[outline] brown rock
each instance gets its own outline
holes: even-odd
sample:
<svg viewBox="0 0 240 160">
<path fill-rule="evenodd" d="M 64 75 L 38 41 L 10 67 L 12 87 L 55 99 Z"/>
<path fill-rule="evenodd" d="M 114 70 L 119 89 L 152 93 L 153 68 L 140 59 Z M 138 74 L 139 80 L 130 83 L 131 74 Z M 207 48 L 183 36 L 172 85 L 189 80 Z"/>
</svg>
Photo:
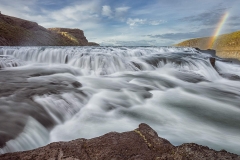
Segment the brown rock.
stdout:
<svg viewBox="0 0 240 160">
<path fill-rule="evenodd" d="M 83 46 L 98 45 L 95 43 L 88 43 L 88 41 L 84 35 L 83 31 L 79 29 L 56 28 L 50 29 L 49 30 L 37 24 L 37 23 L 22 19 L 1 14 L 0 15 L 0 46 L 55 46 Z"/>
<path fill-rule="evenodd" d="M 88 140 L 84 139 L 79 139 L 68 142 L 56 142 L 40 148 L 29 151 L 20 152 L 12 153 L 8 153 L 0 156 L 0 160 L 13 160 L 17 159 L 24 160 L 40 160 L 44 159 L 55 160 L 61 159 L 68 160 L 90 160 L 94 159 L 99 160 L 105 160 L 109 159 L 116 160 L 124 160 L 128 159 L 143 160 L 149 160 L 156 159 L 161 160 L 165 159 L 166 160 L 171 159 L 173 160 L 192 159 L 196 160 L 213 159 L 219 160 L 230 159 L 240 160 L 240 156 L 224 151 L 215 151 L 207 147 L 191 143 L 175 147 L 170 142 L 165 139 L 158 137 L 158 134 L 151 128 L 146 124 L 140 124 L 136 130 L 128 132 L 119 133 L 115 132 L 111 132 L 102 136 Z"/>
<path fill-rule="evenodd" d="M 100 46 L 98 43 L 92 42 L 88 42 L 88 46 Z"/>
</svg>

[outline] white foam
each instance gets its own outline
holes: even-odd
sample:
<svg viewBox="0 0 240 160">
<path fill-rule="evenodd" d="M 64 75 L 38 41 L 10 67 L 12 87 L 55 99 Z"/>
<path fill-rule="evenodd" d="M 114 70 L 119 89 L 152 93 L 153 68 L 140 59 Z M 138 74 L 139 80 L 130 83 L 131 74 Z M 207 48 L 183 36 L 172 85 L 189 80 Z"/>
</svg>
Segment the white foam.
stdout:
<svg viewBox="0 0 240 160">
<path fill-rule="evenodd" d="M 27 65 L 19 67 L 5 70 L 12 71 L 35 72 L 37 69 L 42 75 L 28 76 L 27 82 L 33 84 L 54 84 L 64 85 L 65 88 L 55 93 L 47 93 L 43 95 L 34 95 L 33 100 L 46 111 L 55 122 L 56 126 L 50 131 L 46 131 L 44 143 L 57 141 L 70 140 L 78 138 L 91 138 L 102 135 L 108 132 L 113 131 L 123 132 L 135 129 L 139 123 L 145 122 L 158 132 L 159 136 L 166 138 L 172 143 L 176 145 L 188 142 L 195 142 L 216 149 L 223 149 L 240 154 L 239 150 L 235 150 L 240 148 L 240 108 L 239 104 L 240 98 L 240 82 L 222 78 L 218 73 L 211 65 L 206 55 L 199 53 L 193 48 L 157 47 L 17 47 L 13 48 L 7 47 L 2 47 L 2 55 L 12 56 L 16 59 L 24 62 Z M 239 66 L 216 61 L 216 66 L 220 72 L 240 75 Z M 33 144 L 29 138 L 25 142 L 26 148 L 22 142 L 20 147 L 1 151 L 6 152 L 42 146 L 43 143 Z M 72 83 L 76 81 L 80 82 L 83 86 L 79 88 L 73 88 Z M 19 142 L 12 139 L 13 144 Z M 41 132 L 38 136 L 42 136 Z"/>
<path fill-rule="evenodd" d="M 31 117 L 29 117 L 25 127 L 21 134 L 16 137 L 16 138 L 11 140 L 7 142 L 6 143 L 5 147 L 1 148 L 0 150 L 0 154 L 6 153 L 9 152 L 23 151 L 28 150 L 39 147 L 43 146 L 49 143 L 49 134 L 48 130 L 33 118 Z"/>
</svg>

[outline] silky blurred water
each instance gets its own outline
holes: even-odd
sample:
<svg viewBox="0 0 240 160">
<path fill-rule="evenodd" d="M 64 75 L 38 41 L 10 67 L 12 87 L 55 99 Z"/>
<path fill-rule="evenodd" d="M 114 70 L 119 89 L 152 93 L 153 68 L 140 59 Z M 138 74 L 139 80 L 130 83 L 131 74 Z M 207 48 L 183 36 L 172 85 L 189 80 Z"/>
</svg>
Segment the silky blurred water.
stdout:
<svg viewBox="0 0 240 160">
<path fill-rule="evenodd" d="M 192 48 L 160 47 L 0 47 L 0 153 L 28 150 L 43 146 L 51 142 L 62 141 L 67 141 L 78 138 L 92 138 L 113 131 L 121 132 L 136 129 L 140 123 L 147 123 L 162 137 L 168 139 L 172 144 L 177 145 L 184 143 L 194 142 L 218 150 L 224 149 L 240 155 L 240 66 L 217 58 L 214 68 L 209 61 L 210 55 L 198 51 Z"/>
</svg>

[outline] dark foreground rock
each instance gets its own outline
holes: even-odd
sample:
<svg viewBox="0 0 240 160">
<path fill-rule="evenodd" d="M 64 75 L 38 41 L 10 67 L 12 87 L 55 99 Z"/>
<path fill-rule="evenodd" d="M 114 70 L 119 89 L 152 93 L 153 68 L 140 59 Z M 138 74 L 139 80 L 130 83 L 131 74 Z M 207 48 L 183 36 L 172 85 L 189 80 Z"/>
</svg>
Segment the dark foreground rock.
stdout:
<svg viewBox="0 0 240 160">
<path fill-rule="evenodd" d="M 144 160 L 153 160 L 151 159 L 159 160 L 163 159 L 167 160 L 170 159 L 175 160 L 185 159 L 183 160 L 192 159 L 196 160 L 213 159 L 220 160 L 231 159 L 240 160 L 240 156 L 224 151 L 215 151 L 204 146 L 198 145 L 193 143 L 185 144 L 175 147 L 170 142 L 165 139 L 158 137 L 157 133 L 151 128 L 146 124 L 140 124 L 138 128 L 133 131 L 121 133 L 112 132 L 99 137 L 87 140 L 88 139 L 79 139 L 68 142 L 60 142 L 52 143 L 44 147 L 39 148 L 34 150 L 21 152 L 12 153 L 8 153 L 0 156 L 0 160 L 13 160 L 17 159 L 28 160 L 32 160 L 36 159 L 41 160 L 45 159 L 54 160 L 58 160 L 62 159 L 67 160 L 86 160 L 91 159 L 102 160 L 106 160 L 110 159 L 115 160 L 125 160 L 129 159 Z"/>
</svg>

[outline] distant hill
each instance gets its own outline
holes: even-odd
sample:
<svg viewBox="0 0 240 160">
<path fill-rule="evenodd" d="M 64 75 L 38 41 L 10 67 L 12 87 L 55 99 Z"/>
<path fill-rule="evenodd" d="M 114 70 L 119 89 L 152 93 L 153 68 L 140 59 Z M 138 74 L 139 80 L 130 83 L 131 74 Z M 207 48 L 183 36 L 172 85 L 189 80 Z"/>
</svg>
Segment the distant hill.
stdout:
<svg viewBox="0 0 240 160">
<path fill-rule="evenodd" d="M 214 49 L 217 51 L 217 55 L 224 58 L 235 58 L 240 60 L 240 31 L 236 31 L 228 34 L 225 34 L 218 36 L 212 46 L 212 49 Z M 199 38 L 187 40 L 182 42 L 178 44 L 175 45 L 178 46 L 187 46 L 194 47 L 202 49 L 210 49 L 209 46 L 210 39 L 213 37 L 202 37 L 204 38 Z"/>
<path fill-rule="evenodd" d="M 88 41 L 84 35 L 83 31 L 79 29 L 57 28 L 53 28 L 47 29 L 39 25 L 35 22 L 33 22 L 10 16 L 4 15 L 0 13 L 0 46 L 78 46 L 99 45 L 96 43 L 92 42 L 88 42 Z"/>
</svg>

